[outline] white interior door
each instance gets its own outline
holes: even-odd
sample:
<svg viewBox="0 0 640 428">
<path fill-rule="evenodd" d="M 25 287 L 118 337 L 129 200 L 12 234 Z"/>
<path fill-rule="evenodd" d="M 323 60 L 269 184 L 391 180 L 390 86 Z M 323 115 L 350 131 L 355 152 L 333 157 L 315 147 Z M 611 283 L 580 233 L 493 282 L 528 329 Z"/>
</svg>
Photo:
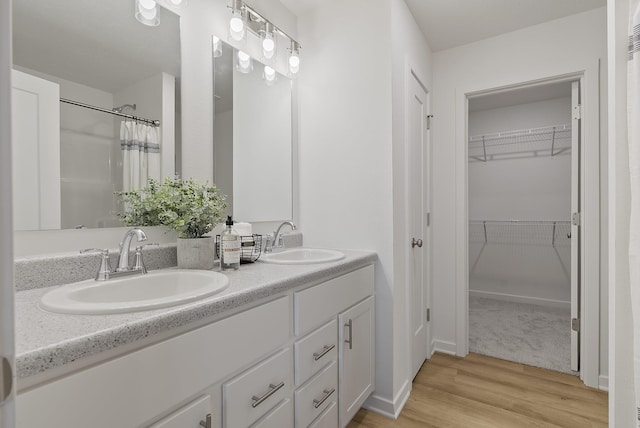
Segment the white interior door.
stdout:
<svg viewBox="0 0 640 428">
<path fill-rule="evenodd" d="M 60 167 L 60 97 L 58 84 L 21 72 L 12 70 L 12 126 L 13 136 L 12 141 L 13 175 L 13 208 L 14 230 L 60 229 L 61 224 Z"/>
<path fill-rule="evenodd" d="M 426 252 L 428 240 L 426 224 L 427 209 L 425 203 L 427 199 L 425 192 L 427 176 L 423 167 L 423 161 L 426 166 L 428 98 L 426 91 L 413 74 L 411 74 L 409 88 L 407 140 L 406 157 L 408 224 L 407 222 L 409 251 L 408 264 L 408 278 L 410 289 L 409 301 L 412 348 L 412 375 L 415 376 L 428 356 L 429 335 L 427 321 L 428 296 L 425 269 Z"/>
<path fill-rule="evenodd" d="M 580 346 L 580 256 L 579 252 L 581 235 L 580 220 L 581 215 L 580 210 L 580 163 L 581 129 L 580 83 L 576 81 L 572 83 L 572 126 L 571 131 L 572 135 L 571 162 L 571 208 L 572 214 L 571 237 L 571 330 L 571 370 L 579 372 L 580 364 L 579 352 Z"/>
</svg>

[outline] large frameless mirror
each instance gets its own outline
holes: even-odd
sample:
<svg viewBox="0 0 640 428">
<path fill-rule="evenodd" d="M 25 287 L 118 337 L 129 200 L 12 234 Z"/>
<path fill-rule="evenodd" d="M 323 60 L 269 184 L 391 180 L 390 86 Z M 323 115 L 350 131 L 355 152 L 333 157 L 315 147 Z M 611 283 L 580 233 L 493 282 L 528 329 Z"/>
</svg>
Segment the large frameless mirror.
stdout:
<svg viewBox="0 0 640 428">
<path fill-rule="evenodd" d="M 292 190 L 292 80 L 266 67 L 254 59 L 249 59 L 229 45 L 214 37 L 214 101 L 215 107 L 214 136 L 214 182 L 227 195 L 228 213 L 239 221 L 260 222 L 291 220 L 293 211 Z"/>
<path fill-rule="evenodd" d="M 178 90 L 180 75 L 180 17 L 166 9 L 159 9 L 160 25 L 152 27 L 136 21 L 133 1 L 88 2 L 81 0 L 54 2 L 43 0 L 14 0 L 13 5 L 13 43 L 14 65 L 13 113 L 14 131 L 14 230 L 28 230 L 108 227 L 121 226 L 114 213 L 119 208 L 113 192 L 127 190 L 128 182 L 136 184 L 136 176 L 145 173 L 131 167 L 132 161 L 125 151 L 146 135 L 150 144 L 144 149 L 154 156 L 147 167 L 158 178 L 175 175 L 175 151 L 179 144 Z M 129 116 L 135 116 L 137 120 L 110 114 L 114 111 Z M 122 131 L 128 132 L 121 145 Z M 147 133 L 150 128 L 156 128 L 153 135 Z"/>
</svg>

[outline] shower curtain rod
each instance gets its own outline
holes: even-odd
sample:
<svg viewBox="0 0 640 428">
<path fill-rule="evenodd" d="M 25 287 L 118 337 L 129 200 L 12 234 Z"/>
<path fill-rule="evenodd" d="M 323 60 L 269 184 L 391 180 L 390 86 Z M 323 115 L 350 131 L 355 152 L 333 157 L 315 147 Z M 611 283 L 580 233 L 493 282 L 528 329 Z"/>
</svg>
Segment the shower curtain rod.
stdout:
<svg viewBox="0 0 640 428">
<path fill-rule="evenodd" d="M 122 117 L 151 125 L 156 127 L 160 126 L 160 121 L 142 118 L 135 116 L 117 112 L 107 109 L 67 99 L 63 98 L 60 98 L 60 102 L 61 102 L 98 111 Z"/>
</svg>

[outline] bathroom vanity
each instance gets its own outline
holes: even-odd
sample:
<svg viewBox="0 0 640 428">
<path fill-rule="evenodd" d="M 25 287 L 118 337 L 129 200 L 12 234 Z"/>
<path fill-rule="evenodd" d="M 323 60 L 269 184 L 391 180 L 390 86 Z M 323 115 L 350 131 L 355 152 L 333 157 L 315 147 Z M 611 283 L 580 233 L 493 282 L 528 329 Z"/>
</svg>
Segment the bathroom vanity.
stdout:
<svg viewBox="0 0 640 428">
<path fill-rule="evenodd" d="M 44 290 L 17 292 L 17 329 L 39 329 L 40 340 L 30 339 L 28 343 L 18 344 L 17 364 L 18 368 L 17 428 L 48 426 L 72 428 L 152 427 L 156 428 L 241 427 L 345 427 L 374 388 L 374 253 L 348 251 L 344 260 L 313 265 L 282 265 L 254 263 L 229 274 L 230 287 L 221 294 L 190 304 L 138 313 L 102 316 L 51 314 L 38 309 L 37 303 Z"/>
</svg>

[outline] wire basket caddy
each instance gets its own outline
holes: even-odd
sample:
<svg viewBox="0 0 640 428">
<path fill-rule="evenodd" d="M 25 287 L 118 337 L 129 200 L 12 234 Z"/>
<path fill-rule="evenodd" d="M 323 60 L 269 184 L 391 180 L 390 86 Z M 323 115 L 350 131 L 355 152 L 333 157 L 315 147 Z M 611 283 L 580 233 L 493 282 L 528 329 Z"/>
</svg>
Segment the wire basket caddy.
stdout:
<svg viewBox="0 0 640 428">
<path fill-rule="evenodd" d="M 251 235 L 246 235 L 240 236 L 241 247 L 240 263 L 252 263 L 258 260 L 262 251 L 262 235 L 256 234 Z M 220 235 L 216 235 L 216 257 L 220 259 L 220 249 L 221 239 Z"/>
</svg>

